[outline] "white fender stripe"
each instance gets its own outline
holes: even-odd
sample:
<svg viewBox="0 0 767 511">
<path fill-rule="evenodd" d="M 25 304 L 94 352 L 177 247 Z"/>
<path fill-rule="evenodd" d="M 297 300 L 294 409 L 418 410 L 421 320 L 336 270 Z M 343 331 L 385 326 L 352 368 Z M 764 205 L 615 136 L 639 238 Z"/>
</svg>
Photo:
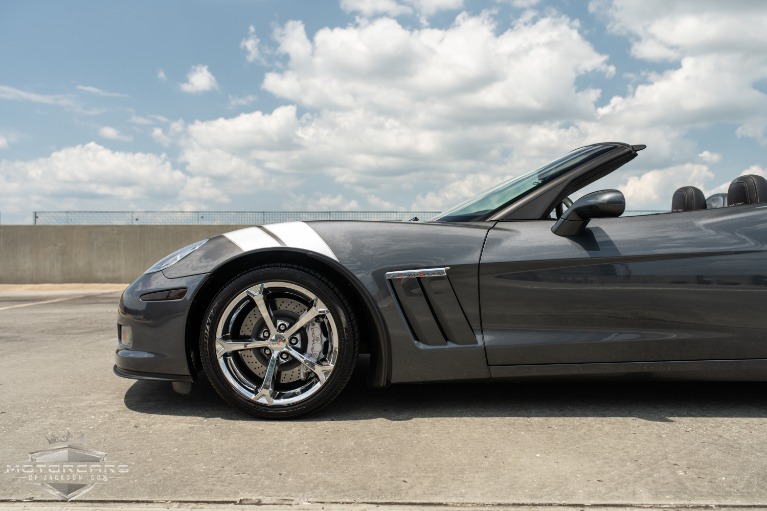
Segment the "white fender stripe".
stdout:
<svg viewBox="0 0 767 511">
<path fill-rule="evenodd" d="M 260 248 L 266 248 L 280 246 L 278 242 L 258 227 L 251 227 L 226 233 L 223 235 L 244 251 L 254 250 Z"/>
<path fill-rule="evenodd" d="M 280 247 L 279 239 L 287 247 L 304 249 L 324 255 L 338 261 L 337 257 L 321 237 L 307 224 L 303 222 L 290 222 L 286 223 L 272 224 L 261 227 L 252 227 L 226 233 L 223 235 L 244 251 L 249 251 L 263 248 Z M 266 229 L 274 235 L 275 239 L 262 229 Z"/>
<path fill-rule="evenodd" d="M 271 232 L 285 243 L 286 246 L 290 247 L 306 249 L 326 256 L 337 261 L 337 258 L 331 249 L 321 237 L 307 224 L 303 222 L 290 222 L 268 225 L 264 227 Z"/>
</svg>

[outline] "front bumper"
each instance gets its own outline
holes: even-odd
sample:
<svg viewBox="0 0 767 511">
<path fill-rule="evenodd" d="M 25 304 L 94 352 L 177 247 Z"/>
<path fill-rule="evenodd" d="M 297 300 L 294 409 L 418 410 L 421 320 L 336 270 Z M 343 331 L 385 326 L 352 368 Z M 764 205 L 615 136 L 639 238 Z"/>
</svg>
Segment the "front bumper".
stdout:
<svg viewBox="0 0 767 511">
<path fill-rule="evenodd" d="M 190 382 L 194 380 L 191 375 L 163 374 L 161 373 L 149 373 L 125 370 L 115 365 L 113 368 L 113 372 L 118 376 L 129 379 L 134 379 L 158 381 L 168 381 L 172 382 L 179 381 Z"/>
<path fill-rule="evenodd" d="M 127 288 L 121 298 L 118 313 L 118 339 L 122 338 L 121 332 L 126 328 L 130 329 L 130 342 L 124 343 L 119 341 L 116 349 L 114 370 L 117 375 L 128 378 L 174 381 L 191 381 L 194 376 L 190 368 L 186 345 L 186 324 L 189 310 L 197 289 L 209 274 L 203 274 L 169 279 L 161 272 L 143 275 Z M 140 296 L 161 291 L 186 287 L 187 291 L 183 298 L 174 300 L 142 301 Z"/>
</svg>

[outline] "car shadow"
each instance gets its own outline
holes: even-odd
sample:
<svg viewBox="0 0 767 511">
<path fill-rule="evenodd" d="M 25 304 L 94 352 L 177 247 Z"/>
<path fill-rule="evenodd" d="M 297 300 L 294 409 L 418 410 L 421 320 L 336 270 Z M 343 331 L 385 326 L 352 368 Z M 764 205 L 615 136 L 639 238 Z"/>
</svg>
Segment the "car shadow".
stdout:
<svg viewBox="0 0 767 511">
<path fill-rule="evenodd" d="M 461 382 L 395 385 L 384 389 L 374 389 L 366 386 L 367 363 L 363 359 L 358 366 L 350 382 L 334 403 L 317 413 L 299 421 L 359 421 L 377 419 L 404 421 L 419 418 L 458 417 L 631 417 L 654 422 L 673 422 L 676 417 L 767 418 L 767 382 L 578 381 L 566 380 L 539 382 Z M 124 404 L 132 411 L 155 415 L 195 416 L 239 421 L 253 418 L 230 407 L 220 398 L 204 377 L 195 382 L 190 395 L 178 395 L 167 382 L 137 381 L 125 393 Z"/>
</svg>

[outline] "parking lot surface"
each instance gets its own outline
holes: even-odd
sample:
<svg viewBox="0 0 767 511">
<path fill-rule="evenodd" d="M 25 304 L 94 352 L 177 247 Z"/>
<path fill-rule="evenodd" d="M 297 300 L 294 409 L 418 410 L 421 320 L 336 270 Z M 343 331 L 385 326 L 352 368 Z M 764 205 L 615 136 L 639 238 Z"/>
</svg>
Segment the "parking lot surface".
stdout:
<svg viewBox="0 0 767 511">
<path fill-rule="evenodd" d="M 59 505 L 55 496 L 14 468 L 30 462 L 30 454 L 50 448 L 49 440 L 64 440 L 105 454 L 105 461 L 124 467 L 121 473 L 100 482 L 68 506 L 72 509 L 278 508 L 283 509 L 429 509 L 493 507 L 499 509 L 673 507 L 693 509 L 713 505 L 729 508 L 767 507 L 767 385 L 760 383 L 547 382 L 404 385 L 375 390 L 364 386 L 364 363 L 340 398 L 321 413 L 299 421 L 269 422 L 253 419 L 226 406 L 204 380 L 197 382 L 189 396 L 175 394 L 168 383 L 124 380 L 112 374 L 116 332 L 115 319 L 120 287 L 19 288 L 7 285 L 0 289 L 0 459 L 0 509 L 48 509 Z"/>
</svg>

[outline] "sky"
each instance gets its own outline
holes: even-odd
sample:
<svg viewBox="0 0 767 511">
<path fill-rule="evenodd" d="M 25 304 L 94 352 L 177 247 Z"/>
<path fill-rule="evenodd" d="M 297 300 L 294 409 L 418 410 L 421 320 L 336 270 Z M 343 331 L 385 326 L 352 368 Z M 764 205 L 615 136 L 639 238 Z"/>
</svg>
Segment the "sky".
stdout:
<svg viewBox="0 0 767 511">
<path fill-rule="evenodd" d="M 648 145 L 638 158 L 599 184 L 624 191 L 628 209 L 669 209 L 674 189 L 693 184 L 708 194 L 723 191 L 738 174 L 767 174 L 767 2 L 760 0 L 339 0 L 141 0 L 101 2 L 93 0 L 5 0 L 0 8 L 0 223 L 30 224 L 34 211 L 205 210 L 442 210 L 510 177 L 523 174 L 575 148 L 604 140 Z"/>
</svg>

